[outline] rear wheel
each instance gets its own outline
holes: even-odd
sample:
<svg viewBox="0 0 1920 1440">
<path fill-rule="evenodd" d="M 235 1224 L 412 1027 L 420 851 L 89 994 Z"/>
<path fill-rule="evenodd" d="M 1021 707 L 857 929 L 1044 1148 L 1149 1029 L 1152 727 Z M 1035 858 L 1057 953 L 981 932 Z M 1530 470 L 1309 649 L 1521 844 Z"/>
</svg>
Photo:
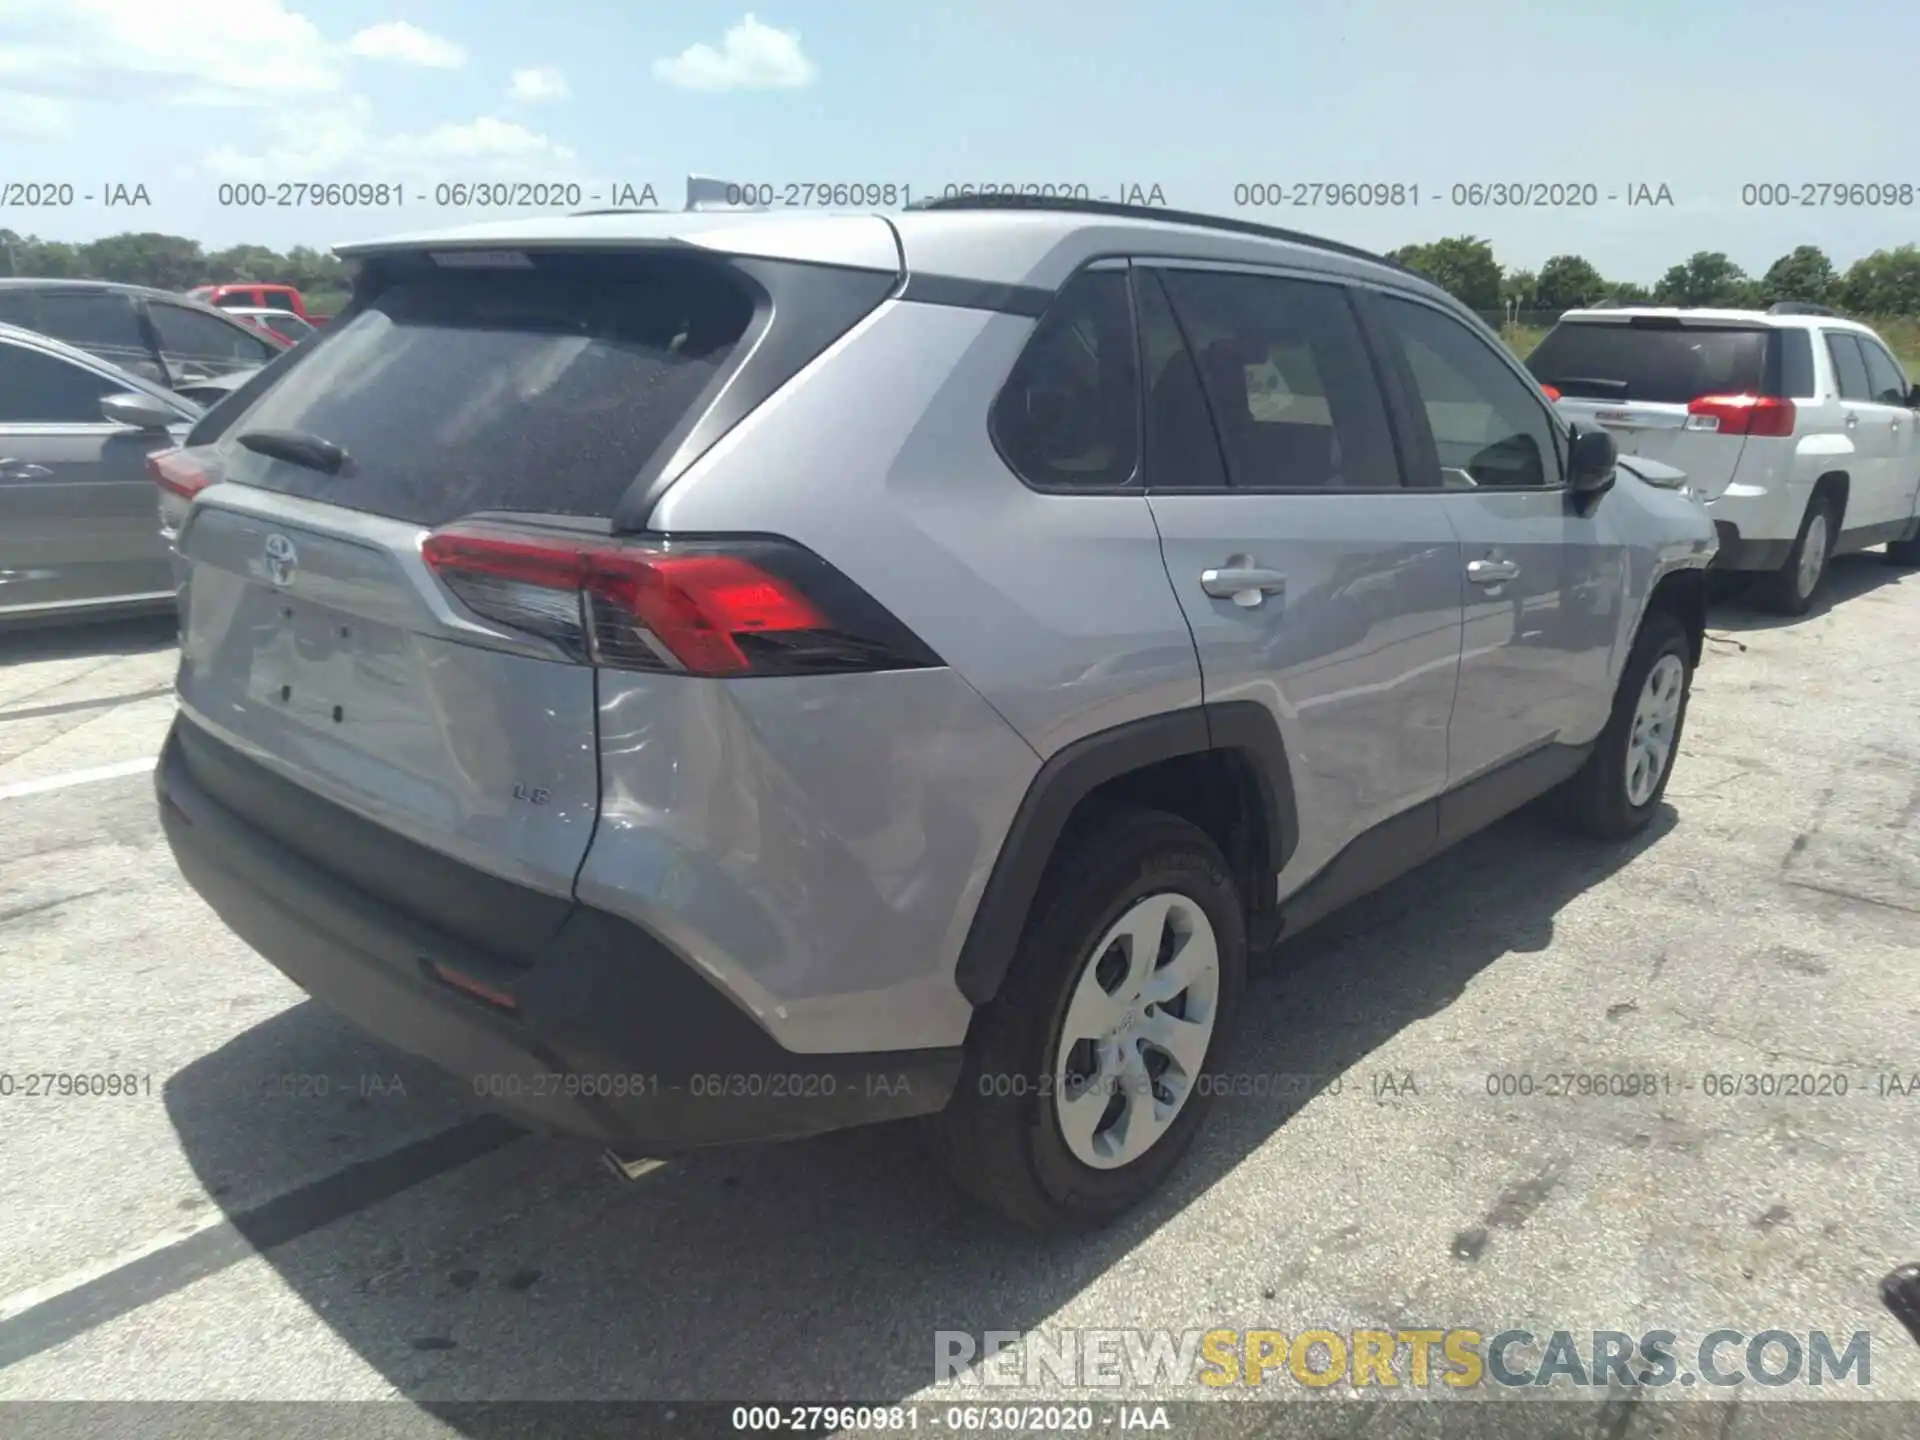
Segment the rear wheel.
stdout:
<svg viewBox="0 0 1920 1440">
<path fill-rule="evenodd" d="M 1658 610 L 1645 618 L 1617 689 L 1612 714 L 1583 767 L 1563 787 L 1560 798 L 1563 816 L 1573 828 L 1602 839 L 1625 839 L 1648 824 L 1663 795 L 1678 751 L 1690 688 L 1693 652 L 1685 630 L 1673 615 Z"/>
<path fill-rule="evenodd" d="M 1210 1064 L 1224 1046 L 1245 982 L 1245 933 L 1240 897 L 1218 848 L 1202 830 L 1168 813 L 1131 809 L 1076 827 L 1049 871 L 1001 992 L 977 1015 L 961 1083 L 949 1108 L 928 1122 L 935 1151 L 958 1184 L 978 1200 L 1025 1226 L 1051 1230 L 1084 1229 L 1109 1223 L 1159 1187 L 1192 1143 L 1208 1109 Z"/>
<path fill-rule="evenodd" d="M 1784 615 L 1802 615 L 1809 609 L 1830 558 L 1836 525 L 1835 507 L 1829 497 L 1817 494 L 1809 505 L 1799 532 L 1786 560 L 1778 570 L 1763 574 L 1755 586 L 1754 597 L 1763 608 Z"/>
</svg>

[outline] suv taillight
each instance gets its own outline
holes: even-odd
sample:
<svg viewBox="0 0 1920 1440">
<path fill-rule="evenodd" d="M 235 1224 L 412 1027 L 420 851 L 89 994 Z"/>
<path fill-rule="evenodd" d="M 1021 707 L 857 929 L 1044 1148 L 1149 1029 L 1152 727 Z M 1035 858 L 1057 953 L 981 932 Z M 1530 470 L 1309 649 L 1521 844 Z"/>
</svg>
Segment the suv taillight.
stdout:
<svg viewBox="0 0 1920 1440">
<path fill-rule="evenodd" d="M 1795 406 L 1791 400 L 1775 397 L 1745 394 L 1701 396 L 1692 401 L 1688 408 L 1687 428 L 1726 434 L 1768 437 L 1787 437 L 1793 434 L 1796 418 Z"/>
<path fill-rule="evenodd" d="M 159 487 L 185 500 L 190 500 L 211 483 L 211 476 L 197 464 L 186 458 L 184 449 L 174 448 L 150 454 L 147 461 L 149 474 Z"/>
<path fill-rule="evenodd" d="M 614 540 L 482 522 L 464 522 L 430 534 L 421 545 L 426 564 L 469 609 L 489 620 L 548 639 L 577 661 L 615 668 L 715 676 L 828 673 L 923 667 L 942 663 L 909 629 L 822 559 L 792 542 L 769 538 Z"/>
</svg>

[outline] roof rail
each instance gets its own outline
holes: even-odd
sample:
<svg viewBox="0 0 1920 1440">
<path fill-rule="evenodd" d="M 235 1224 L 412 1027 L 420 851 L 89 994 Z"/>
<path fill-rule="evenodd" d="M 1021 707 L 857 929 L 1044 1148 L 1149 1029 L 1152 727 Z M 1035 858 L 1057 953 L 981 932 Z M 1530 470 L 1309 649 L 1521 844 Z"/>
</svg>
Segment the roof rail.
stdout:
<svg viewBox="0 0 1920 1440">
<path fill-rule="evenodd" d="M 1768 313 L 1776 315 L 1804 315 L 1834 318 L 1842 318 L 1839 312 L 1831 308 L 1813 303 L 1787 300 L 1777 302 L 1769 307 Z"/>
<path fill-rule="evenodd" d="M 1382 265 L 1407 274 L 1417 274 L 1408 267 L 1381 254 L 1318 236 L 1244 220 L 1158 206 L 1066 197 L 1027 195 L 1013 192 L 955 196 L 913 202 L 904 208 L 913 212 L 942 212 L 976 210 L 1019 210 L 1073 213 L 1186 225 L 1285 241 Z"/>
</svg>

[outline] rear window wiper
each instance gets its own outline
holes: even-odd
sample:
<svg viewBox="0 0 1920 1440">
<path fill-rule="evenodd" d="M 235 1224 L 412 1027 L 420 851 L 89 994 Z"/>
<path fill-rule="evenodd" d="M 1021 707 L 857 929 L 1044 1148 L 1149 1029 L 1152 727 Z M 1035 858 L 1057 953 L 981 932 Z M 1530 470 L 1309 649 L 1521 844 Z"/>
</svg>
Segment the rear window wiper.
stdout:
<svg viewBox="0 0 1920 1440">
<path fill-rule="evenodd" d="M 253 430 L 237 436 L 238 444 L 256 453 L 331 475 L 337 474 L 346 466 L 348 455 L 342 447 L 317 435 L 295 430 Z"/>
</svg>

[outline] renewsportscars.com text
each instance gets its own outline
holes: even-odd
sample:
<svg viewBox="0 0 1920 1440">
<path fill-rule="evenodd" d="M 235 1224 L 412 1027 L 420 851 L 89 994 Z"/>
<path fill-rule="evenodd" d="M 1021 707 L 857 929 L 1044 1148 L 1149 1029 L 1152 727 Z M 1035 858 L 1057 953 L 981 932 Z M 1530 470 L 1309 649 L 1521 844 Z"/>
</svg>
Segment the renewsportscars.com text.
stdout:
<svg viewBox="0 0 1920 1440">
<path fill-rule="evenodd" d="M 1211 1389 L 1272 1386 L 1379 1388 L 1640 1388 L 1838 1386 L 1865 1388 L 1871 1384 L 1871 1337 L 1861 1330 L 1837 1338 L 1822 1330 L 1714 1330 L 1693 1339 L 1663 1328 L 1644 1332 L 1505 1329 L 1493 1332 L 1461 1327 L 1425 1329 L 1192 1330 L 1182 1332 L 1143 1330 L 935 1332 L 935 1384 L 961 1387 L 1121 1389 L 1194 1384 Z"/>
</svg>

